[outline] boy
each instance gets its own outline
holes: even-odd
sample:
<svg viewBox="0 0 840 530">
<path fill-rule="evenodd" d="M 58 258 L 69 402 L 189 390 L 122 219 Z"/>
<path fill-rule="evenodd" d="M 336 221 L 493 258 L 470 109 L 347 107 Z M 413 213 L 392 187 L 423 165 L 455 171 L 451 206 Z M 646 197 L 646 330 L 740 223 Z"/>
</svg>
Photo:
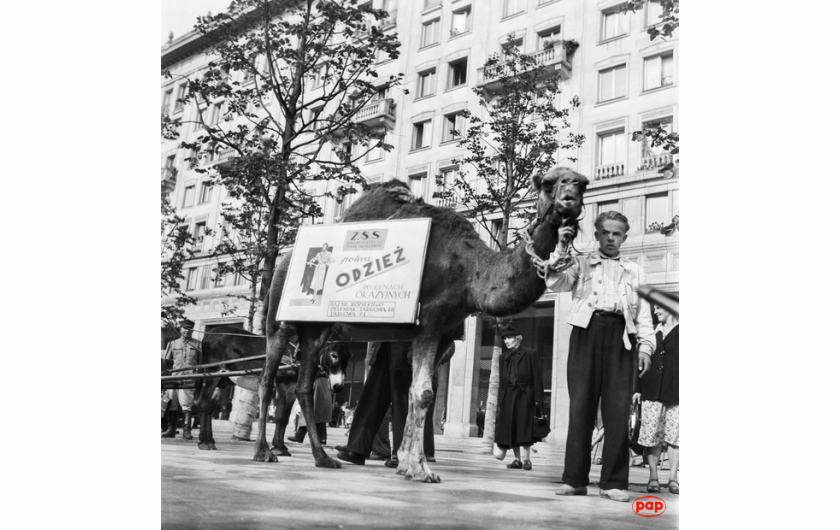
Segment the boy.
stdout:
<svg viewBox="0 0 840 530">
<path fill-rule="evenodd" d="M 654 342 L 652 320 L 648 303 L 636 294 L 639 285 L 644 283 L 644 273 L 637 264 L 620 256 L 620 247 L 626 240 L 630 228 L 626 217 L 617 211 L 606 211 L 595 219 L 595 236 L 599 246 L 598 251 L 576 257 L 571 267 L 563 271 L 550 274 L 546 279 L 547 289 L 554 291 L 573 291 L 573 305 L 568 323 L 572 325 L 567 370 L 570 405 L 563 483 L 556 493 L 560 495 L 586 495 L 590 468 L 590 442 L 600 399 L 605 434 L 599 495 L 615 501 L 628 502 L 629 455 L 628 418 L 634 386 L 638 376 L 636 365 L 643 375 L 648 369 Z M 557 231 L 560 238 L 573 235 L 570 227 L 562 227 Z M 630 341 L 634 334 L 638 347 L 638 360 Z"/>
</svg>

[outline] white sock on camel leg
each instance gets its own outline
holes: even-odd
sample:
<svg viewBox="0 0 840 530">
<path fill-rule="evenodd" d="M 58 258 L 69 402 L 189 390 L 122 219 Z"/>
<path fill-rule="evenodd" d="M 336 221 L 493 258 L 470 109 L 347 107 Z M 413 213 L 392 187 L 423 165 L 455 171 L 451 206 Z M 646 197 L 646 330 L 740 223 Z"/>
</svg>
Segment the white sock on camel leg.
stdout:
<svg viewBox="0 0 840 530">
<path fill-rule="evenodd" d="M 504 460 L 507 452 L 507 451 L 508 450 L 499 448 L 497 444 L 496 446 L 495 444 L 493 453 L 495 458 L 500 461 Z"/>
</svg>

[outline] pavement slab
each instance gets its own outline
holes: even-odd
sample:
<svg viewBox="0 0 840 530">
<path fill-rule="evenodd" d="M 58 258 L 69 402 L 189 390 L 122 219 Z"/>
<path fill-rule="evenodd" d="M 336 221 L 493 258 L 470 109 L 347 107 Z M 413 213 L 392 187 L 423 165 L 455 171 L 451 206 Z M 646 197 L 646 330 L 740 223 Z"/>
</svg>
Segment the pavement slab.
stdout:
<svg viewBox="0 0 840 530">
<path fill-rule="evenodd" d="M 624 529 L 677 528 L 679 524 L 679 497 L 664 490 L 659 496 L 667 502 L 666 512 L 650 519 L 633 513 L 632 499 L 646 495 L 647 469 L 631 468 L 631 503 L 619 503 L 600 498 L 596 484 L 601 466 L 593 466 L 587 496 L 561 497 L 554 494 L 562 472 L 562 453 L 537 443 L 537 453 L 532 454 L 533 471 L 509 470 L 504 466 L 512 460 L 510 452 L 504 463 L 480 452 L 480 440 L 454 440 L 436 436 L 436 463 L 430 467 L 443 478 L 441 484 L 425 484 L 404 479 L 378 461 L 368 460 L 365 466 L 344 463 L 341 469 L 315 468 L 308 442 L 288 444 L 293 457 L 281 457 L 277 463 L 252 462 L 254 442 L 232 442 L 230 422 L 215 420 L 213 425 L 217 451 L 200 451 L 196 440 L 161 439 L 162 529 L 389 529 L 499 529 Z M 346 444 L 345 429 L 329 429 L 327 453 L 335 458 L 334 444 Z M 668 471 L 660 471 L 664 486 Z"/>
</svg>

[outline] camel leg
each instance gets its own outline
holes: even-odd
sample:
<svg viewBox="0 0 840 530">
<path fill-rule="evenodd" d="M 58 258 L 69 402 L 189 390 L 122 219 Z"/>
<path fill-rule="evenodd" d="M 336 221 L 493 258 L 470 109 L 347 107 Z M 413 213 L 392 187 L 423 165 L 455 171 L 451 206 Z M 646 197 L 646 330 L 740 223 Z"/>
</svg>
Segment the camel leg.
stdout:
<svg viewBox="0 0 840 530">
<path fill-rule="evenodd" d="M 275 419 L 275 431 L 273 439 L 271 452 L 276 456 L 292 456 L 284 442 L 286 428 L 289 421 L 294 402 L 294 392 L 293 385 L 289 383 L 283 382 L 277 385 Z"/>
<path fill-rule="evenodd" d="M 312 448 L 313 456 L 317 467 L 334 468 L 341 468 L 341 463 L 327 455 L 323 448 L 318 437 L 314 415 L 314 383 L 317 373 L 318 356 L 326 344 L 331 332 L 331 326 L 323 329 L 316 335 L 308 337 L 299 332 L 301 351 L 300 364 L 300 372 L 295 393 L 301 406 L 301 412 L 305 419 L 308 427 L 307 432 Z"/>
<path fill-rule="evenodd" d="M 412 357 L 413 379 L 409 392 L 410 398 L 409 403 L 410 411 L 407 419 L 403 441 L 399 451 L 398 457 L 400 461 L 398 469 L 398 473 L 404 472 L 406 479 L 429 483 L 440 483 L 440 477 L 433 473 L 426 460 L 423 441 L 424 435 L 425 418 L 434 395 L 432 387 L 432 371 L 440 339 L 439 335 L 418 337 L 413 341 L 411 353 Z"/>
<path fill-rule="evenodd" d="M 265 462 L 277 462 L 277 458 L 271 451 L 267 441 L 266 432 L 266 426 L 269 406 L 274 391 L 276 374 L 281 361 L 283 349 L 288 342 L 290 328 L 284 325 L 274 336 L 267 337 L 266 363 L 261 374 L 259 386 L 260 406 L 260 414 L 258 422 L 258 432 L 253 460 Z"/>
<path fill-rule="evenodd" d="M 198 446 L 200 450 L 216 450 L 215 441 L 212 434 L 212 407 L 213 403 L 212 398 L 215 390 L 220 380 L 215 378 L 205 380 L 199 400 L 199 415 L 200 421 Z"/>
</svg>

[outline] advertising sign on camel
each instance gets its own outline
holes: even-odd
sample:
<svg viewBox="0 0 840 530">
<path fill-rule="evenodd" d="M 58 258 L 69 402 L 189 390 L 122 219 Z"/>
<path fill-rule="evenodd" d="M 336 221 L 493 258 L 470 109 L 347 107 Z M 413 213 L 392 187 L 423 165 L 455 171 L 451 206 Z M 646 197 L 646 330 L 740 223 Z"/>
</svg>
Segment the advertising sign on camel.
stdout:
<svg viewBox="0 0 840 530">
<path fill-rule="evenodd" d="M 415 323 L 418 300 L 431 222 L 428 218 L 414 219 L 302 226 L 297 235 L 278 313 L 277 320 L 334 322 Z"/>
</svg>

